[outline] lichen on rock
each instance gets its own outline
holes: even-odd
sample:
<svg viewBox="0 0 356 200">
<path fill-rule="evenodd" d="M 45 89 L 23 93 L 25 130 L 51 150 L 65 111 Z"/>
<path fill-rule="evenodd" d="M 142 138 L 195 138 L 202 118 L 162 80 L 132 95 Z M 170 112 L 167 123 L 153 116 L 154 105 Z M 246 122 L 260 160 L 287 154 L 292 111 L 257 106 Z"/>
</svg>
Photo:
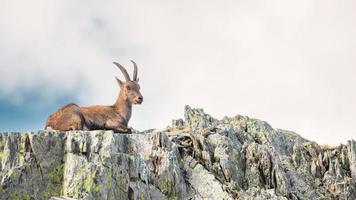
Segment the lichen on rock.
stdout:
<svg viewBox="0 0 356 200">
<path fill-rule="evenodd" d="M 166 129 L 159 131 L 151 130 L 129 134 L 115 134 L 111 131 L 71 131 L 67 132 L 47 131 L 15 133 L 0 133 L 0 199 L 63 199 L 112 199 L 253 199 L 356 199 L 356 142 L 351 140 L 336 147 L 326 147 L 305 139 L 293 132 L 273 128 L 266 122 L 239 115 L 218 120 L 205 113 L 202 109 L 193 109 L 186 105 L 184 119 L 173 120 L 172 125 Z"/>
</svg>

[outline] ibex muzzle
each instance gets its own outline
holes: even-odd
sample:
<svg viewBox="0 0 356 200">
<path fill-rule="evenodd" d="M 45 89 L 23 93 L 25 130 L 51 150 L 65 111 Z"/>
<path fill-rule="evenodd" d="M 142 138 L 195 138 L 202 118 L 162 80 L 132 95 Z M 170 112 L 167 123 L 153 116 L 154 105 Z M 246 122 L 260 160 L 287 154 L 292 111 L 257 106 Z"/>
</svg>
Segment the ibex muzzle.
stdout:
<svg viewBox="0 0 356 200">
<path fill-rule="evenodd" d="M 100 106 L 80 107 L 77 105 L 72 103 L 63 107 L 48 117 L 45 128 L 64 131 L 73 130 L 96 130 L 100 129 L 107 130 L 112 130 L 115 132 L 131 133 L 131 129 L 128 128 L 128 123 L 131 117 L 132 109 L 132 104 L 141 104 L 143 101 L 143 97 L 140 90 L 139 80 L 137 76 L 138 70 L 137 65 L 134 61 L 130 61 L 133 63 L 134 67 L 133 79 L 131 80 L 129 75 L 126 70 L 121 64 L 114 62 L 115 65 L 120 69 L 124 76 L 126 81 L 124 82 L 116 77 L 117 82 L 119 83 L 120 89 L 118 97 L 114 105 L 108 106 Z"/>
</svg>

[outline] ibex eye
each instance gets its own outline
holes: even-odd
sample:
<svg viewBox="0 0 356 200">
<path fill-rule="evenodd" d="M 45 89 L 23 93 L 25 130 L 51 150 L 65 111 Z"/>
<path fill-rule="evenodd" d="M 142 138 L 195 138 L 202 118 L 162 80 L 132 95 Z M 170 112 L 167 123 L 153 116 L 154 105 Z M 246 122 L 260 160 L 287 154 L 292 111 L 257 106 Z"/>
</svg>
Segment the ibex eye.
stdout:
<svg viewBox="0 0 356 200">
<path fill-rule="evenodd" d="M 129 90 L 132 89 L 128 86 L 126 87 L 128 91 Z"/>
</svg>

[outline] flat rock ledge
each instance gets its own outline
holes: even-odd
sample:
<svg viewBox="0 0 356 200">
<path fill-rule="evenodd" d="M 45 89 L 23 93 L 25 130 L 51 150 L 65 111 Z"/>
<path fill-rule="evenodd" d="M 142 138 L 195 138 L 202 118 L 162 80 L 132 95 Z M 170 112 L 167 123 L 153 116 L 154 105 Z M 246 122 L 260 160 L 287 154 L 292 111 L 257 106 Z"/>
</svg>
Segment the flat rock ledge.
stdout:
<svg viewBox="0 0 356 200">
<path fill-rule="evenodd" d="M 270 199 L 281 200 L 290 199 L 294 200 L 305 199 L 356 199 L 356 142 L 352 140 L 335 147 L 317 144 L 304 138 L 293 132 L 272 128 L 267 122 L 243 116 L 228 117 L 218 120 L 205 113 L 202 109 L 193 109 L 186 105 L 184 119 L 173 120 L 172 125 L 161 131 L 151 130 L 129 134 L 115 134 L 111 131 L 71 131 L 67 132 L 49 131 L 0 133 L 0 199 L 39 200 L 105 199 L 109 200 L 120 199 L 226 199 L 261 200 Z"/>
</svg>

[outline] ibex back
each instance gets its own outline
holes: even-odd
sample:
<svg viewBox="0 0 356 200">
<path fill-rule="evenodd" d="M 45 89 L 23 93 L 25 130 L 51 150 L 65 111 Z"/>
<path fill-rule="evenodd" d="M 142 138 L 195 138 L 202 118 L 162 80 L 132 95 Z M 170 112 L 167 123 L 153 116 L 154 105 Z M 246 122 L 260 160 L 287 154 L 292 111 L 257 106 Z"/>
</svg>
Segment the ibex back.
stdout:
<svg viewBox="0 0 356 200">
<path fill-rule="evenodd" d="M 114 132 L 127 133 L 131 133 L 131 129 L 128 128 L 128 123 L 131 117 L 132 107 L 133 104 L 140 104 L 143 102 L 143 98 L 140 92 L 140 87 L 138 83 L 139 80 L 137 76 L 137 66 L 135 62 L 131 61 L 133 63 L 134 67 L 133 79 L 131 80 L 129 75 L 124 67 L 118 63 L 114 62 L 114 63 L 122 72 L 126 80 L 126 83 L 115 77 L 120 87 L 120 92 L 114 105 L 106 106 L 97 105 L 99 106 L 80 107 L 73 103 L 71 103 L 61 108 L 48 117 L 45 129 L 51 129 L 63 131 L 74 130 L 113 130 Z"/>
</svg>

